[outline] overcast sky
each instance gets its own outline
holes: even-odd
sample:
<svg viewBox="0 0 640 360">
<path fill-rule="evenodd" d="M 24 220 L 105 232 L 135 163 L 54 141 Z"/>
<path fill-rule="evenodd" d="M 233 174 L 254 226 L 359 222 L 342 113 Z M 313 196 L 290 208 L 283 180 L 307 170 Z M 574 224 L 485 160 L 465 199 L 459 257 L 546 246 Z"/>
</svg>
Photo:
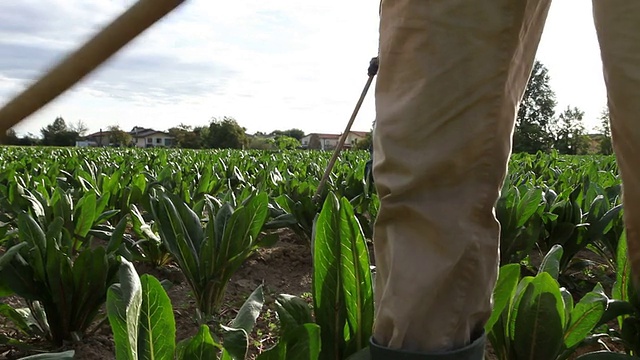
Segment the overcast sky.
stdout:
<svg viewBox="0 0 640 360">
<path fill-rule="evenodd" d="M 370 58 L 376 55 L 378 35 L 378 2 L 370 0 L 328 0 L 311 2 L 294 0 L 241 0 L 222 2 L 206 0 L 189 0 L 180 8 L 132 43 L 101 68 L 71 90 L 16 127 L 19 134 L 30 132 L 38 134 L 41 127 L 61 116 L 70 123 L 82 119 L 93 132 L 113 124 L 129 130 L 135 125 L 164 130 L 182 123 L 189 125 L 206 125 L 212 117 L 232 116 L 250 132 L 297 128 L 308 132 L 342 132 L 366 81 L 366 71 Z M 0 0 L 0 104 L 4 104 L 67 53 L 71 51 L 132 4 L 134 0 Z M 552 6 L 537 58 L 549 68 L 552 88 L 557 94 L 558 112 L 568 106 L 576 106 L 585 111 L 588 125 L 593 127 L 606 102 L 598 45 L 592 19 L 590 2 L 556 1 Z M 373 86 L 354 125 L 353 130 L 369 130 L 374 115 Z"/>
</svg>

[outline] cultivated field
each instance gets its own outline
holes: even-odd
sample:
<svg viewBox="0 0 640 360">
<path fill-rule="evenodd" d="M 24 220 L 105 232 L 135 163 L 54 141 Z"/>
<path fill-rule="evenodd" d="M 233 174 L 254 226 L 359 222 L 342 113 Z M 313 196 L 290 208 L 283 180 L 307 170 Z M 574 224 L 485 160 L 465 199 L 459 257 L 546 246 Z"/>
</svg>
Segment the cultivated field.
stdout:
<svg viewBox="0 0 640 360">
<path fill-rule="evenodd" d="M 318 203 L 312 200 L 331 153 L 311 151 L 202 151 L 153 149 L 0 147 L 0 356 L 13 359 L 43 352 L 60 352 L 53 358 L 98 359 L 346 359 L 367 346 L 373 321 L 372 226 L 380 203 L 365 174 L 368 152 L 343 152 Z M 486 327 L 490 340 L 489 359 L 604 359 L 603 354 L 582 354 L 601 350 L 619 359 L 640 352 L 640 304 L 630 283 L 622 219 L 621 188 L 614 157 L 594 156 L 516 155 L 510 161 L 508 177 L 496 210 L 501 226 L 501 271 L 495 294 L 495 311 Z"/>
</svg>

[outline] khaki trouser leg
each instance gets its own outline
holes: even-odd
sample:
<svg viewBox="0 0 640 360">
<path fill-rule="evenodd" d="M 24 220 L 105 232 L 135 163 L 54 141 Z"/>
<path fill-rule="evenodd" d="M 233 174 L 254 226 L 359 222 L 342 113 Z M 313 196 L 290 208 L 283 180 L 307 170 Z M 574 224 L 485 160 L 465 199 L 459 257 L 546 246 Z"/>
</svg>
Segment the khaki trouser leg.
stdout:
<svg viewBox="0 0 640 360">
<path fill-rule="evenodd" d="M 618 0 L 593 0 L 594 19 L 600 44 L 605 80 L 607 87 L 613 145 L 623 185 L 624 220 L 627 232 L 629 255 L 636 286 L 640 286 L 640 1 Z"/>
<path fill-rule="evenodd" d="M 379 69 L 376 88 L 376 129 L 374 135 L 374 174 L 381 204 L 374 235 L 377 271 L 376 280 L 376 318 L 373 340 L 380 346 L 411 351 L 426 352 L 446 351 L 465 346 L 480 336 L 491 311 L 491 297 L 497 275 L 498 263 L 499 226 L 493 211 L 507 169 L 516 110 L 527 83 L 550 2 L 546 0 L 503 0 L 481 1 L 444 0 L 383 0 L 381 10 Z"/>
</svg>

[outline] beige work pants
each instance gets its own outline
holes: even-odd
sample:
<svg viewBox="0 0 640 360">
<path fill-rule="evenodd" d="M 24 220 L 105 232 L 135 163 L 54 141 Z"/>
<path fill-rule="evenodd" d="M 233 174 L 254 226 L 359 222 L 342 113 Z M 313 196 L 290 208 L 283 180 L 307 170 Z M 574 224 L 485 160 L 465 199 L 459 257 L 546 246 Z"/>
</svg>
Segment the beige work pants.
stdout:
<svg viewBox="0 0 640 360">
<path fill-rule="evenodd" d="M 516 111 L 526 86 L 551 0 L 492 0 L 488 1 L 436 0 L 381 0 L 379 66 L 376 88 L 376 128 L 374 132 L 374 175 L 381 205 L 374 233 L 376 261 L 376 318 L 373 339 L 379 345 L 395 349 L 424 352 L 445 351 L 463 347 L 479 337 L 492 308 L 491 296 L 497 276 L 499 253 L 499 226 L 493 210 L 503 183 L 511 150 Z M 612 135 L 624 186 L 625 217 L 633 270 L 640 275 L 640 75 L 640 0 L 600 0 L 594 2 L 594 17 L 602 52 L 612 126 Z M 577 0 L 575 6 L 587 6 Z"/>
</svg>

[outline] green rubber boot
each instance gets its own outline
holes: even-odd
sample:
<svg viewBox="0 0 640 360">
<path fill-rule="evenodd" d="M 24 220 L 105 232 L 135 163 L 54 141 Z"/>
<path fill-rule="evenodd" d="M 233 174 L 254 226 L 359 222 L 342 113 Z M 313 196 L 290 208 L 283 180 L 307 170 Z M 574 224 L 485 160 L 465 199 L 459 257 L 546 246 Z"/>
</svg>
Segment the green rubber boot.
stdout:
<svg viewBox="0 0 640 360">
<path fill-rule="evenodd" d="M 348 359 L 351 360 L 484 360 L 486 337 L 484 333 L 483 335 L 467 346 L 463 348 L 443 353 L 418 353 L 392 349 L 380 346 L 374 342 L 373 337 L 370 341 L 370 346 L 355 354 Z"/>
</svg>

